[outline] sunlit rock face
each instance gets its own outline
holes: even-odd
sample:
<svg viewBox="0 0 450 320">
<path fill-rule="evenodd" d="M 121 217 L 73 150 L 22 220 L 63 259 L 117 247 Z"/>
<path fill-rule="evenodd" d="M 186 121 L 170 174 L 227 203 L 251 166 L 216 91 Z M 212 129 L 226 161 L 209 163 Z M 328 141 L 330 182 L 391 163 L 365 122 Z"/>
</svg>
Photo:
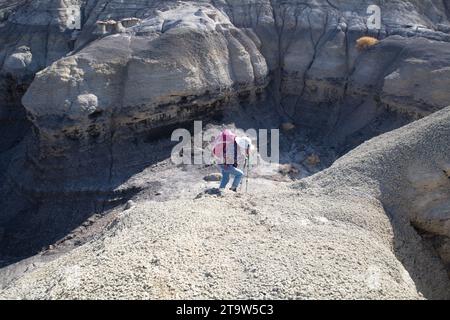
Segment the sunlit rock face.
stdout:
<svg viewBox="0 0 450 320">
<path fill-rule="evenodd" d="M 295 121 L 308 126 L 346 127 L 338 136 L 341 140 L 365 127 L 386 109 L 399 111 L 413 117 L 421 117 L 448 104 L 447 90 L 448 78 L 448 9 L 444 1 L 392 1 L 381 6 L 382 24 L 380 31 L 367 31 L 367 9 L 372 3 L 368 1 L 332 1 L 288 2 L 262 0 L 258 1 L 201 1 L 181 3 L 174 1 L 45 1 L 26 3 L 19 1 L 5 13 L 4 28 L 16 34 L 16 39 L 4 37 L 4 57 L 10 60 L 21 44 L 27 46 L 32 57 L 26 68 L 31 75 L 49 65 L 48 70 L 41 72 L 23 102 L 44 144 L 63 150 L 70 143 L 63 138 L 80 141 L 79 146 L 87 146 L 96 141 L 102 142 L 114 131 L 116 137 L 127 136 L 126 131 L 138 132 L 191 118 L 194 114 L 208 110 L 214 113 L 240 93 L 248 97 L 265 88 L 283 120 Z M 357 38 L 367 32 L 382 38 L 393 38 L 367 52 L 358 52 L 354 45 Z M 81 31 L 70 30 L 71 13 L 70 8 L 79 6 Z M 84 107 L 83 95 L 96 95 L 95 106 Z M 55 88 L 60 92 L 47 96 L 37 94 L 47 86 Z M 348 118 L 349 114 L 367 114 L 367 120 Z M 51 126 L 48 115 L 58 121 L 64 118 L 59 127 Z M 104 32 L 98 32 L 98 22 L 107 22 Z M 50 65 L 73 49 L 75 54 Z M 124 72 L 130 77 L 127 81 L 119 79 Z M 84 85 L 73 90 L 76 81 Z M 426 75 L 434 74 L 431 83 Z M 340 124 L 353 123 L 352 128 Z"/>
<path fill-rule="evenodd" d="M 264 89 L 268 81 L 268 70 L 265 59 L 252 39 L 243 31 L 233 26 L 227 16 L 212 7 L 184 4 L 163 12 L 155 10 L 155 15 L 126 31 L 106 36 L 92 43 L 78 53 L 60 60 L 38 74 L 23 100 L 32 120 L 39 132 L 43 145 L 65 149 L 71 145 L 68 140 L 77 141 L 77 147 L 88 147 L 97 142 L 103 142 L 116 137 L 121 139 L 157 128 L 190 120 L 197 116 L 217 112 L 240 94 L 255 96 Z M 45 95 L 40 92 L 52 92 Z"/>
</svg>

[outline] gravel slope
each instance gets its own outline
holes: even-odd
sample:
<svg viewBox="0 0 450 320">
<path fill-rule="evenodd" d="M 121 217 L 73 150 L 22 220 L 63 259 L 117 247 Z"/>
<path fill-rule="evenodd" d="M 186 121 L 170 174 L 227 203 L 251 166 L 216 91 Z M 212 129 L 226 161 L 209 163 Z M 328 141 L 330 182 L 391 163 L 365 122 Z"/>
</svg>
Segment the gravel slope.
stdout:
<svg viewBox="0 0 450 320">
<path fill-rule="evenodd" d="M 379 203 L 370 199 L 351 198 L 343 199 L 303 196 L 289 190 L 280 190 L 261 196 L 236 196 L 229 194 L 222 198 L 205 197 L 197 200 L 163 203 L 149 202 L 140 204 L 129 210 L 99 239 L 25 276 L 3 293 L 4 297 L 41 299 L 80 298 L 84 299 L 111 298 L 403 298 L 419 298 L 413 283 L 390 249 L 392 234 L 390 224 Z M 278 205 L 274 200 L 284 198 L 283 205 Z"/>
</svg>

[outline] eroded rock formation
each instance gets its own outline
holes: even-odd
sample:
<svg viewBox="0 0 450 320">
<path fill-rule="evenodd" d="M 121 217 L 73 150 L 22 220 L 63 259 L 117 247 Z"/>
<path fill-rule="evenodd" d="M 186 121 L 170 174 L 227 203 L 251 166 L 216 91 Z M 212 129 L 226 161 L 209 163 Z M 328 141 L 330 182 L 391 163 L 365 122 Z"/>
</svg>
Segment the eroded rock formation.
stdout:
<svg viewBox="0 0 450 320">
<path fill-rule="evenodd" d="M 81 4 L 83 25 L 74 45 L 75 53 L 57 62 L 39 74 L 23 101 L 39 134 L 39 139 L 45 154 L 51 155 L 51 148 L 66 149 L 77 141 L 77 148 L 95 145 L 96 141 L 123 139 L 132 134 L 191 118 L 199 112 L 216 111 L 231 98 L 244 93 L 246 97 L 264 88 L 269 95 L 264 101 L 279 109 L 281 119 L 313 127 L 325 127 L 339 143 L 358 144 L 347 139 L 358 135 L 378 118 L 394 112 L 403 112 L 411 119 L 425 116 L 447 105 L 449 34 L 445 32 L 448 21 L 445 1 L 431 1 L 428 5 L 396 0 L 383 6 L 383 28 L 375 35 L 386 41 L 362 54 L 355 49 L 355 40 L 368 32 L 366 10 L 370 2 L 342 1 L 337 4 L 327 1 L 297 2 L 262 1 L 203 1 L 194 3 L 169 1 L 119 2 L 111 1 L 63 2 L 50 6 L 55 16 L 39 11 L 49 7 L 48 3 L 24 5 L 7 21 L 9 26 L 54 26 L 67 33 L 65 7 Z M 57 53 L 34 68 L 34 72 L 68 52 L 62 43 L 51 41 Z M 95 32 L 97 22 L 106 27 L 110 23 L 112 29 L 100 36 Z M 170 70 L 167 81 L 180 83 L 165 87 L 163 75 Z M 40 95 L 49 87 L 56 89 L 53 95 Z M 32 61 L 38 61 L 43 51 L 29 47 L 38 54 Z M 117 22 L 126 24 L 117 31 Z M 55 155 L 68 151 L 54 150 Z M 176 120 L 181 109 L 184 115 Z M 99 83 L 108 85 L 98 89 Z"/>
<path fill-rule="evenodd" d="M 268 69 L 264 58 L 253 41 L 241 30 L 233 26 L 227 17 L 216 10 L 185 4 L 161 13 L 146 20 L 128 32 L 103 38 L 93 43 L 78 53 L 58 61 L 39 73 L 22 100 L 39 134 L 42 154 L 48 157 L 65 153 L 75 146 L 77 152 L 91 148 L 97 143 L 109 142 L 113 139 L 125 139 L 153 129 L 190 120 L 197 116 L 217 112 L 243 93 L 254 96 L 265 88 L 268 81 Z M 46 96 L 40 92 L 52 92 Z"/>
<path fill-rule="evenodd" d="M 53 221 L 56 230 L 65 215 L 70 216 L 71 224 L 62 228 L 62 235 L 91 213 L 100 214 L 142 188 L 151 188 L 141 181 L 136 185 L 132 181 L 138 171 L 168 155 L 144 149 L 170 128 L 195 119 L 208 121 L 226 114 L 230 122 L 239 121 L 245 110 L 251 110 L 251 124 L 263 121 L 267 126 L 283 128 L 287 136 L 301 132 L 341 155 L 370 138 L 400 127 L 450 105 L 450 7 L 447 0 L 408 1 L 400 0 L 378 3 L 382 11 L 382 28 L 376 32 L 367 28 L 367 8 L 373 1 L 329 1 L 227 0 L 195 1 L 46 0 L 42 1 L 0 1 L 0 195 L 0 232 L 9 256 L 21 240 L 17 233 L 40 233 L 18 220 L 19 212 L 38 225 Z M 444 264 L 449 264 L 448 195 L 448 149 L 442 140 L 429 150 L 429 164 L 423 153 L 414 160 L 414 153 L 425 137 L 433 140 L 448 130 L 439 118 L 446 118 L 448 113 L 439 113 L 429 129 L 409 127 L 416 140 L 394 140 L 389 152 L 401 154 L 385 163 L 385 151 L 378 153 L 381 143 L 372 143 L 373 157 L 362 157 L 374 166 L 358 167 L 359 155 L 349 156 L 336 164 L 352 162 L 336 175 L 332 169 L 313 180 L 346 179 L 344 172 L 369 170 L 369 176 L 359 175 L 360 182 L 371 181 L 370 189 L 386 210 L 403 224 L 412 223 L 425 239 L 430 239 Z M 356 50 L 356 40 L 365 35 L 376 37 L 381 42 L 364 50 Z M 311 151 L 301 160 L 315 167 L 324 157 Z M 80 30 L 72 29 L 72 6 L 80 6 Z M 385 169 L 398 182 L 384 181 Z M 31 242 L 24 255 L 38 250 Z M 76 199 L 72 209 L 67 209 L 67 199 Z M 407 270 L 415 270 L 414 263 L 407 259 Z M 59 235 L 49 236 L 48 242 L 59 240 Z"/>
<path fill-rule="evenodd" d="M 258 186 L 256 192 L 236 196 L 203 195 L 193 199 L 176 199 L 164 202 L 144 201 L 127 204 L 97 239 L 55 260 L 38 266 L 0 291 L 1 298 L 54 299 L 161 299 L 206 298 L 279 299 L 397 299 L 450 298 L 450 284 L 444 267 L 397 209 L 406 210 L 412 206 L 409 202 L 425 195 L 408 193 L 417 185 L 411 186 L 409 172 L 413 173 L 417 180 L 425 181 L 426 172 L 433 172 L 435 167 L 449 162 L 450 107 L 419 121 L 367 142 L 341 159 L 328 170 L 294 185 Z M 450 181 L 437 176 L 434 180 L 447 185 L 446 196 L 448 201 Z M 438 188 L 430 187 L 432 193 L 439 193 Z M 416 171 L 419 163 L 422 172 Z"/>
</svg>

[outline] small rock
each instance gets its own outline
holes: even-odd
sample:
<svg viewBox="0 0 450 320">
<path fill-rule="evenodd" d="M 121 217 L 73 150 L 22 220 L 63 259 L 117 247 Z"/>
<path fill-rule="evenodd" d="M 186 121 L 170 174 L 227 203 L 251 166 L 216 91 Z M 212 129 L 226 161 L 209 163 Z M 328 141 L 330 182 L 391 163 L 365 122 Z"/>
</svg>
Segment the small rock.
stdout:
<svg viewBox="0 0 450 320">
<path fill-rule="evenodd" d="M 88 223 L 91 224 L 95 223 L 98 219 L 98 217 L 99 216 L 96 215 L 92 216 L 89 218 L 87 220 Z"/>
<path fill-rule="evenodd" d="M 295 124 L 294 124 L 290 122 L 286 122 L 282 124 L 281 127 L 282 130 L 288 132 L 286 131 L 290 131 L 296 128 Z"/>
<path fill-rule="evenodd" d="M 308 157 L 306 160 L 307 164 L 311 166 L 316 166 L 321 163 L 321 161 L 318 155 L 317 154 L 313 154 L 309 156 Z"/>
<path fill-rule="evenodd" d="M 329 220 L 325 217 L 315 217 L 314 220 L 315 218 L 316 222 L 323 224 L 325 224 L 329 223 Z"/>
<path fill-rule="evenodd" d="M 208 182 L 216 182 L 221 181 L 222 177 L 223 176 L 219 173 L 214 173 L 212 174 L 206 175 L 203 179 Z"/>
<path fill-rule="evenodd" d="M 67 235 L 64 239 L 64 241 L 67 241 L 72 239 L 76 236 L 74 234 L 71 234 Z"/>
<path fill-rule="evenodd" d="M 445 175 L 450 179 L 450 169 L 445 169 L 447 170 L 443 170 Z"/>
<path fill-rule="evenodd" d="M 299 174 L 299 170 L 294 166 L 291 164 L 282 164 L 284 165 L 280 165 L 278 170 L 280 174 L 285 175 L 295 175 Z"/>
<path fill-rule="evenodd" d="M 84 227 L 88 227 L 93 223 L 88 220 L 82 223 L 83 228 Z"/>
<path fill-rule="evenodd" d="M 205 196 L 214 196 L 219 197 L 223 195 L 223 191 L 217 188 L 211 188 L 213 189 L 208 189 L 203 192 L 199 194 L 194 198 L 195 200 L 203 198 Z"/>
<path fill-rule="evenodd" d="M 28 68 L 32 61 L 33 56 L 32 55 L 30 48 L 26 46 L 22 46 L 18 48 L 17 47 L 16 51 L 6 58 L 3 68 L 8 71 L 11 72 L 19 72 L 24 69 Z"/>
<path fill-rule="evenodd" d="M 134 201 L 130 200 L 126 203 L 124 210 L 125 212 L 125 210 L 129 210 L 133 207 L 134 207 L 135 204 Z"/>
</svg>

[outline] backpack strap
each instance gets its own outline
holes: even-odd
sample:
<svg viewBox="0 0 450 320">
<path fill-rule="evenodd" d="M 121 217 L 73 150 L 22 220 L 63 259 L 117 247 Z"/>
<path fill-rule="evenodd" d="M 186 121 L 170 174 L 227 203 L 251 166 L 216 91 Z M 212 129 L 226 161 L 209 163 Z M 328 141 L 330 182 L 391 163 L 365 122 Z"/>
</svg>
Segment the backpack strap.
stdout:
<svg viewBox="0 0 450 320">
<path fill-rule="evenodd" d="M 222 164 L 227 165 L 226 160 L 227 159 L 226 154 L 227 156 L 226 149 L 227 149 L 226 146 L 226 136 L 224 132 L 222 135 L 223 151 L 223 155 L 222 153 L 224 163 Z"/>
</svg>

